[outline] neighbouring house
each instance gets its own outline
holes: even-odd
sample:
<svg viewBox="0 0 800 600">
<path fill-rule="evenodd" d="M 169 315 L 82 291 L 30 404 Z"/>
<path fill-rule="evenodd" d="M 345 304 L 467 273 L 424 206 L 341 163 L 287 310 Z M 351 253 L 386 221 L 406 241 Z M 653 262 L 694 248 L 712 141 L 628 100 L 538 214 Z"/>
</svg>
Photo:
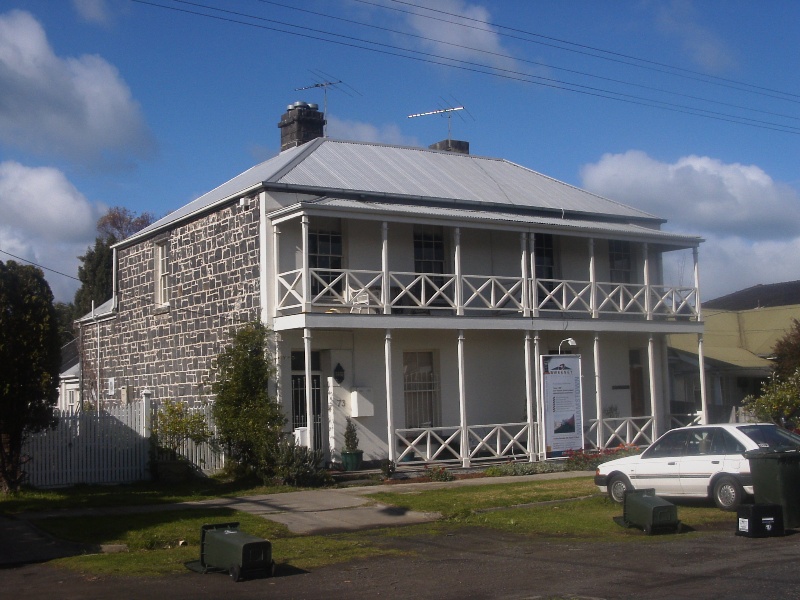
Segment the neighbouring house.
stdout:
<svg viewBox="0 0 800 600">
<path fill-rule="evenodd" d="M 762 384 L 772 374 L 773 366 L 771 361 L 775 344 L 791 330 L 794 318 L 800 320 L 800 282 L 795 281 L 750 287 L 705 303 L 703 307 L 704 330 L 702 344 L 705 361 L 705 376 L 702 382 L 706 389 L 709 418 L 714 422 L 724 422 L 736 419 L 744 397 L 759 392 Z M 671 387 L 672 393 L 671 412 L 691 412 L 701 410 L 701 384 L 696 336 L 677 334 L 669 336 Z"/>
<path fill-rule="evenodd" d="M 78 351 L 79 348 L 77 339 L 73 339 L 61 348 L 61 364 L 59 378 L 59 395 L 56 408 L 62 411 L 77 411 L 80 407 L 80 363 Z"/>
<path fill-rule="evenodd" d="M 115 295 L 109 303 L 80 320 L 85 391 L 102 404 L 149 398 L 211 403 L 215 357 L 228 340 L 228 331 L 257 318 L 273 329 L 278 382 L 275 392 L 298 439 L 338 461 L 347 416 L 356 421 L 365 459 L 452 461 L 461 465 L 485 457 L 543 458 L 541 356 L 566 351 L 580 355 L 585 443 L 592 448 L 631 442 L 646 444 L 671 426 L 666 338 L 674 333 L 698 337 L 702 330 L 698 285 L 676 286 L 663 281 L 662 256 L 669 251 L 691 251 L 696 274 L 699 237 L 662 232 L 663 219 L 561 182 L 505 160 L 469 155 L 467 142 L 448 140 L 428 149 L 324 139 L 324 115 L 313 105 L 294 103 L 281 118 L 281 152 L 114 246 Z"/>
</svg>

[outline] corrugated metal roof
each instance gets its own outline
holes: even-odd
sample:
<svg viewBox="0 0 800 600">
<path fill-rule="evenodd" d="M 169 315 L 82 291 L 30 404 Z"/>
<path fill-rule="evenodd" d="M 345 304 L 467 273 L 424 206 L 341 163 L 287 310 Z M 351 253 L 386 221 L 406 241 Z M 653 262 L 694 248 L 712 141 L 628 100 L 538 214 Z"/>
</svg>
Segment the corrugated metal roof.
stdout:
<svg viewBox="0 0 800 600">
<path fill-rule="evenodd" d="M 316 206 L 333 207 L 345 210 L 360 212 L 373 212 L 377 214 L 390 214 L 420 217 L 426 216 L 464 221 L 505 223 L 511 225 L 539 226 L 550 229 L 570 229 L 648 239 L 662 243 L 691 247 L 698 245 L 702 240 L 698 237 L 672 233 L 646 227 L 637 224 L 608 222 L 589 219 L 584 220 L 539 216 L 487 210 L 473 210 L 436 206 L 408 205 L 326 197 L 308 203 Z"/>
<path fill-rule="evenodd" d="M 323 140 L 320 144 L 284 173 L 269 182 L 328 189 L 338 189 L 347 191 L 430 198 L 560 211 L 590 213 L 627 218 L 660 220 L 650 214 L 577 188 L 505 160 L 426 149 L 330 140 Z"/>
<path fill-rule="evenodd" d="M 505 160 L 426 149 L 344 141 L 321 138 L 286 151 L 275 157 L 248 170 L 168 215 L 118 245 L 125 245 L 214 207 L 263 184 L 327 195 L 342 192 L 362 193 L 366 195 L 393 197 L 402 203 L 403 196 L 423 200 L 451 200 L 459 203 L 514 207 L 518 209 L 560 211 L 596 215 L 625 220 L 642 220 L 660 224 L 663 220 L 639 210 L 580 189 Z"/>
</svg>

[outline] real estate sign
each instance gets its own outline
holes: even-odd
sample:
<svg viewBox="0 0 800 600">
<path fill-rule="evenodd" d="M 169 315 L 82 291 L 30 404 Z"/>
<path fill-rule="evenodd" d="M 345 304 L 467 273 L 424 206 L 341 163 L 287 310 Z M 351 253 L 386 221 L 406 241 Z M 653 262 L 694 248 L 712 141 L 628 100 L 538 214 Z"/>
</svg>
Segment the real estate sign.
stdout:
<svg viewBox="0 0 800 600">
<path fill-rule="evenodd" d="M 580 355 L 542 355 L 541 359 L 542 385 L 542 396 L 544 405 L 545 427 L 545 444 L 548 453 L 558 453 L 568 450 L 583 448 L 582 400 Z"/>
</svg>

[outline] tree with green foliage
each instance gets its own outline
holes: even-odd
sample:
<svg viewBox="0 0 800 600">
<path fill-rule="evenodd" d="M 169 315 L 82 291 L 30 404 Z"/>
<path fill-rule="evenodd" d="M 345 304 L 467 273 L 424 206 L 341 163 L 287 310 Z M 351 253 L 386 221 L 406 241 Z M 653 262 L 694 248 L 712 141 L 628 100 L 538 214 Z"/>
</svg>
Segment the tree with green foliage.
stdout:
<svg viewBox="0 0 800 600">
<path fill-rule="evenodd" d="M 82 263 L 79 267 L 78 276 L 82 284 L 74 296 L 74 311 L 76 319 L 91 311 L 92 301 L 97 307 L 109 300 L 113 293 L 113 245 L 155 222 L 155 216 L 147 212 L 137 215 L 128 209 L 121 207 L 113 207 L 98 219 L 97 226 L 98 235 L 93 247 L 89 247 L 84 255 L 79 257 Z"/>
<path fill-rule="evenodd" d="M 25 477 L 22 461 L 22 446 L 29 435 L 55 425 L 56 421 L 53 409 L 58 397 L 60 354 L 59 326 L 51 290 L 41 270 L 32 266 L 23 266 L 12 261 L 0 262 L 0 369 L 0 491 L 7 493 L 18 490 Z"/>
<path fill-rule="evenodd" d="M 283 427 L 286 421 L 281 407 L 269 392 L 270 381 L 275 377 L 275 365 L 268 347 L 270 332 L 261 322 L 251 322 L 231 334 L 232 342 L 217 356 L 217 377 L 212 389 L 216 397 L 212 410 L 221 443 L 229 450 L 232 459 L 242 466 L 253 470 L 265 477 L 270 476 L 273 470 Z"/>
<path fill-rule="evenodd" d="M 743 404 L 746 409 L 751 410 L 759 421 L 772 422 L 792 430 L 800 429 L 800 369 L 796 369 L 790 376 L 785 377 L 775 374 L 766 382 L 762 386 L 761 393 L 757 396 L 750 395 L 743 399 Z"/>
<path fill-rule="evenodd" d="M 774 359 L 774 373 L 783 378 L 791 377 L 800 366 L 800 322 L 796 319 L 792 319 L 792 325 L 790 329 L 783 337 L 778 340 L 773 348 Z"/>
<path fill-rule="evenodd" d="M 190 440 L 197 444 L 209 441 L 212 435 L 204 413 L 200 412 L 193 413 L 185 403 L 177 401 L 168 401 L 158 409 L 153 433 L 156 437 L 158 447 L 166 451 L 169 459 L 177 459 L 179 449 L 186 441 Z"/>
</svg>

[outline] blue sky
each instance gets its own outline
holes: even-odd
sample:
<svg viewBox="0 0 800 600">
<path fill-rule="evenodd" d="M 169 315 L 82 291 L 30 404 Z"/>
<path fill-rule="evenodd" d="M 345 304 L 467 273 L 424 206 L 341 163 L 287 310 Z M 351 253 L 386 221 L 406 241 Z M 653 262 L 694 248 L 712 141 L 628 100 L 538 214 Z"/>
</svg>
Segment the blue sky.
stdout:
<svg viewBox="0 0 800 600">
<path fill-rule="evenodd" d="M 467 109 L 451 116 L 452 137 L 470 141 L 472 154 L 500 157 L 669 219 L 667 229 L 704 236 L 700 254 L 702 294 L 707 299 L 756 284 L 800 279 L 800 55 L 796 48 L 800 3 L 793 1 L 501 0 L 306 0 L 301 2 L 250 0 L 60 0 L 0 0 L 0 250 L 76 276 L 78 258 L 93 241 L 95 220 L 107 207 L 117 205 L 162 216 L 279 151 L 277 123 L 287 104 L 300 100 L 324 104 L 322 89 L 296 90 L 325 80 L 344 81 L 327 93 L 330 137 L 425 146 L 447 137 L 448 119 L 438 116 L 407 119 L 409 114 L 462 105 Z M 670 284 L 691 282 L 691 258 L 677 253 L 666 262 Z M 73 279 L 46 272 L 57 299 L 70 300 L 78 284 Z"/>
</svg>

